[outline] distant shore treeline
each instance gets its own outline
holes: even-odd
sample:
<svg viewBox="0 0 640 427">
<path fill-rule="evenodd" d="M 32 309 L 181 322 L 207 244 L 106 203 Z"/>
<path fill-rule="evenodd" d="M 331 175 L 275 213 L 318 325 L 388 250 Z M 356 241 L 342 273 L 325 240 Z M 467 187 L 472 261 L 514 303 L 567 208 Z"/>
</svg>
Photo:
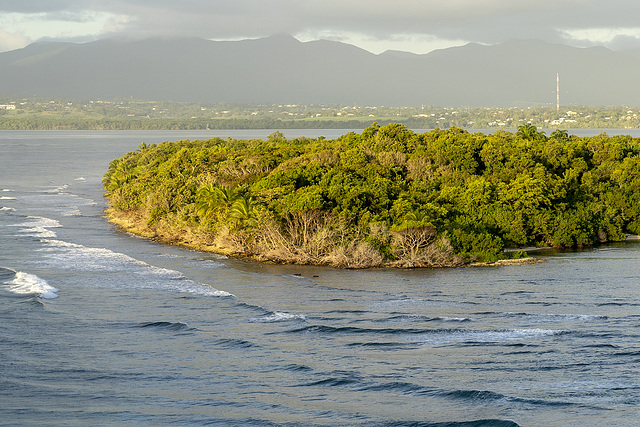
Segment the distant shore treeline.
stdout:
<svg viewBox="0 0 640 427">
<path fill-rule="evenodd" d="M 291 129 L 363 129 L 374 121 L 381 124 L 400 123 L 411 129 L 445 129 L 453 127 L 468 129 L 514 129 L 523 124 L 527 124 L 546 129 L 564 128 L 618 129 L 631 128 L 640 129 L 640 109 L 627 106 L 566 106 L 559 111 L 549 106 L 498 108 L 453 108 L 429 106 L 397 107 L 386 106 L 300 105 L 201 104 L 172 102 L 159 102 L 129 99 L 106 101 L 52 100 L 36 98 L 18 99 L 0 98 L 0 129 L 9 130 L 162 130 Z"/>
<path fill-rule="evenodd" d="M 455 128 L 418 134 L 397 123 L 381 127 L 376 123 L 359 134 L 352 132 L 335 140 L 298 138 L 288 140 L 277 131 L 266 140 L 220 140 L 168 142 L 146 146 L 113 161 L 103 180 L 112 219 L 141 234 L 196 248 L 280 262 L 327 264 L 341 267 L 398 266 L 450 266 L 472 261 L 494 261 L 504 257 L 504 248 L 532 246 L 578 247 L 625 239 L 627 233 L 640 233 L 640 139 L 623 136 L 576 137 L 559 130 L 548 137 L 531 125 L 523 125 L 515 133 L 499 131 L 492 135 L 474 134 Z"/>
<path fill-rule="evenodd" d="M 31 118 L 9 119 L 0 117 L 0 130 L 242 130 L 264 129 L 269 130 L 302 129 L 363 129 L 371 124 L 371 120 L 362 119 L 334 120 L 327 119 L 319 120 L 293 120 L 266 118 L 262 119 L 245 119 L 241 118 L 219 119 L 158 119 L 138 118 L 102 119 Z M 410 129 L 424 129 L 449 128 L 448 123 L 441 127 L 441 123 L 429 118 L 415 118 L 411 117 L 403 119 L 381 119 L 376 122 L 383 126 L 398 123 Z M 479 127 L 471 124 L 467 129 L 492 129 L 498 132 L 506 126 L 491 126 Z M 595 129 L 624 129 L 616 126 L 612 123 L 602 123 Z M 581 129 L 579 126 L 568 126 L 572 128 Z"/>
<path fill-rule="evenodd" d="M 144 118 L 100 119 L 35 118 L 5 119 L 0 118 L 0 130 L 7 130 L 222 130 L 245 129 L 269 129 L 273 130 L 284 129 L 362 129 L 368 126 L 371 122 L 370 120 L 301 120 L 263 119 L 244 119 L 240 118 L 222 119 L 148 119 Z M 403 124 L 411 128 L 426 128 L 434 124 L 429 120 L 411 119 L 403 120 Z M 380 120 L 381 124 L 390 124 L 393 120 Z"/>
</svg>

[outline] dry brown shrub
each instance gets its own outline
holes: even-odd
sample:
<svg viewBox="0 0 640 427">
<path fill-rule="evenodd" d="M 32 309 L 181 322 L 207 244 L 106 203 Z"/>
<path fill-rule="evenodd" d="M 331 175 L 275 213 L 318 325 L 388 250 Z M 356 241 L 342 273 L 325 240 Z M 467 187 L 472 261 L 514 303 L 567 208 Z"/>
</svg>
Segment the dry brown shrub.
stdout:
<svg viewBox="0 0 640 427">
<path fill-rule="evenodd" d="M 255 248 L 257 252 L 263 253 L 266 258 L 277 262 L 300 263 L 311 263 L 316 264 L 321 263 L 321 258 L 330 252 L 335 245 L 336 231 L 330 227 L 329 215 L 320 211 L 305 211 L 291 214 L 286 218 L 282 226 L 272 219 L 268 218 L 261 221 L 255 240 Z"/>
<path fill-rule="evenodd" d="M 262 175 L 270 171 L 270 169 L 267 165 L 261 164 L 253 158 L 245 158 L 238 164 L 238 168 L 243 175 L 239 178 L 243 181 L 247 180 L 254 176 Z"/>
<path fill-rule="evenodd" d="M 234 232 L 230 231 L 229 227 L 223 226 L 218 229 L 213 241 L 213 242 L 217 247 L 222 249 L 227 252 L 238 254 L 249 254 L 249 236 L 244 232 L 242 230 Z"/>
<path fill-rule="evenodd" d="M 393 240 L 394 254 L 400 259 L 415 261 L 422 256 L 422 252 L 434 241 L 437 235 L 435 228 L 428 226 L 424 226 L 420 227 L 412 227 L 399 231 L 393 232 Z"/>
<path fill-rule="evenodd" d="M 340 268 L 350 268 L 355 269 L 375 267 L 381 266 L 384 261 L 383 255 L 376 249 L 367 242 L 359 241 L 353 241 L 346 245 L 336 246 L 331 253 L 322 260 L 325 264 Z"/>
<path fill-rule="evenodd" d="M 306 253 L 311 257 L 315 258 L 320 257 L 327 253 L 335 244 L 334 239 L 335 233 L 329 228 L 330 220 L 330 215 L 325 212 L 317 210 L 310 210 L 290 214 L 285 221 L 285 235 L 289 244 L 299 248 L 299 250 Z"/>
<path fill-rule="evenodd" d="M 413 180 L 420 179 L 431 179 L 434 175 L 433 166 L 433 162 L 429 159 L 424 157 L 413 157 L 407 161 L 408 178 Z"/>
<path fill-rule="evenodd" d="M 376 157 L 379 163 L 384 166 L 388 168 L 398 166 L 405 166 L 407 162 L 407 157 L 405 153 L 399 152 L 379 152 Z"/>
<path fill-rule="evenodd" d="M 423 230 L 424 234 L 413 229 L 411 233 L 401 235 L 398 233 L 394 233 L 394 242 L 401 245 L 396 247 L 396 253 L 398 260 L 390 264 L 397 267 L 411 268 L 416 267 L 446 267 L 462 265 L 464 260 L 456 255 L 448 238 L 442 235 L 438 236 L 435 233 L 435 229 L 431 230 Z"/>
<path fill-rule="evenodd" d="M 313 163 L 319 164 L 325 166 L 332 166 L 337 165 L 340 161 L 340 157 L 333 151 L 325 150 L 320 152 L 311 154 L 308 159 Z"/>
<path fill-rule="evenodd" d="M 437 267 L 461 265 L 463 262 L 462 258 L 456 256 L 450 241 L 444 236 L 439 236 L 436 240 L 425 249 L 422 255 L 421 263 L 427 266 L 433 267 Z"/>
</svg>

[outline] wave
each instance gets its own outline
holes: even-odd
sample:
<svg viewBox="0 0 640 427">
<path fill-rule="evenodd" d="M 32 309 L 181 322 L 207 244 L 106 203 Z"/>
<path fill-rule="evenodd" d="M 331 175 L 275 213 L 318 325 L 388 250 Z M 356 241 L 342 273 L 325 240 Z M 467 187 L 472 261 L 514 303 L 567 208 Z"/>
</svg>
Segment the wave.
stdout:
<svg viewBox="0 0 640 427">
<path fill-rule="evenodd" d="M 380 328 L 379 329 L 373 328 L 343 327 L 336 327 L 321 325 L 310 325 L 307 326 L 286 331 L 286 333 L 301 333 L 306 334 L 310 333 L 333 334 L 359 335 L 364 334 L 386 335 L 403 334 L 422 334 L 435 333 L 442 330 L 410 329 Z"/>
<path fill-rule="evenodd" d="M 154 329 L 171 331 L 178 332 L 184 332 L 197 331 L 197 329 L 189 327 L 187 324 L 180 322 L 175 322 L 160 321 L 156 322 L 143 323 L 135 326 L 141 328 L 149 328 Z"/>
<path fill-rule="evenodd" d="M 467 343 L 478 343 L 480 344 L 503 343 L 511 341 L 517 341 L 564 335 L 570 332 L 563 330 L 540 329 L 504 329 L 500 330 L 476 331 L 465 330 L 454 333 L 451 337 L 456 341 Z"/>
<path fill-rule="evenodd" d="M 476 302 L 468 301 L 451 301 L 436 299 L 412 298 L 399 298 L 401 299 L 396 299 L 384 301 L 375 305 L 381 307 L 393 306 L 393 307 L 397 306 L 401 307 L 414 306 L 441 307 L 450 307 L 470 305 L 476 305 Z"/>
<path fill-rule="evenodd" d="M 302 365 L 293 363 L 294 364 L 290 364 L 283 367 L 281 368 L 287 371 L 298 372 L 309 372 L 314 370 L 306 365 Z"/>
<path fill-rule="evenodd" d="M 63 226 L 56 220 L 49 218 L 38 216 L 27 216 L 28 221 L 22 223 L 16 224 L 12 224 L 12 226 L 19 227 L 32 227 L 53 228 L 59 228 Z"/>
<path fill-rule="evenodd" d="M 304 387 L 324 386 L 333 387 L 343 386 L 348 385 L 355 384 L 361 381 L 356 378 L 349 378 L 346 377 L 342 378 L 328 378 L 312 382 L 299 385 L 299 386 Z"/>
<path fill-rule="evenodd" d="M 307 319 L 304 315 L 294 314 L 283 312 L 278 312 L 276 311 L 262 317 L 249 319 L 249 322 L 258 323 L 274 323 L 292 321 L 301 320 L 303 321 Z"/>
<path fill-rule="evenodd" d="M 69 184 L 63 184 L 63 185 L 47 190 L 44 192 L 51 193 L 58 193 L 62 192 L 68 188 L 69 186 Z"/>
<path fill-rule="evenodd" d="M 78 206 L 67 206 L 65 211 L 61 212 L 62 217 L 63 216 L 81 216 L 82 214 Z"/>
<path fill-rule="evenodd" d="M 570 406 L 575 405 L 575 403 L 563 401 L 552 401 L 546 400 L 508 396 L 503 394 L 485 390 L 455 390 L 441 393 L 442 396 L 454 399 L 480 401 L 498 401 L 502 400 L 510 402 L 521 403 L 537 406 L 548 406 L 552 407 L 563 406 Z"/>
<path fill-rule="evenodd" d="M 235 297 L 230 293 L 219 290 L 209 285 L 196 282 L 189 279 L 182 273 L 178 271 L 154 266 L 125 254 L 117 252 L 104 248 L 96 248 L 54 239 L 41 239 L 45 246 L 39 250 L 46 253 L 45 257 L 57 268 L 79 271 L 120 273 L 118 282 L 116 276 L 110 281 L 101 281 L 100 286 L 108 286 L 163 290 L 193 293 L 206 296 L 225 297 Z"/>
<path fill-rule="evenodd" d="M 439 422 L 434 423 L 421 421 L 393 421 L 377 425 L 380 427 L 520 427 L 520 425 L 510 420 L 492 419 L 479 419 L 481 420 L 465 421 Z"/>
<path fill-rule="evenodd" d="M 418 344 L 439 344 L 456 343 L 486 345 L 495 344 L 503 344 L 515 341 L 535 339 L 563 335 L 570 332 L 563 330 L 541 329 L 510 329 L 488 330 L 475 330 L 458 328 L 446 329 L 392 328 L 378 328 L 336 327 L 321 325 L 311 325 L 286 331 L 284 333 L 300 333 L 305 334 L 316 333 L 328 335 L 338 334 L 343 335 L 349 335 L 398 336 L 406 341 Z"/>
<path fill-rule="evenodd" d="M 21 223 L 8 225 L 14 227 L 22 227 L 18 232 L 22 235 L 36 237 L 42 239 L 57 237 L 57 234 L 49 228 L 58 228 L 62 227 L 60 223 L 53 219 L 37 216 L 28 216 L 26 221 Z"/>
<path fill-rule="evenodd" d="M 0 211 L 15 211 L 15 209 L 10 207 L 6 207 L 2 206 L 4 207 L 0 207 Z"/>
<path fill-rule="evenodd" d="M 387 318 L 376 319 L 372 322 L 383 323 L 390 322 L 394 322 L 413 323 L 411 322 L 419 323 L 423 322 L 427 323 L 434 322 L 457 323 L 461 323 L 472 322 L 474 319 L 467 317 L 455 317 L 441 316 L 433 317 L 421 315 L 409 314 L 397 314 Z M 369 321 L 368 319 L 362 321 Z"/>
<path fill-rule="evenodd" d="M 606 320 L 610 317 L 603 315 L 570 314 L 535 314 L 519 312 L 520 313 L 507 312 L 505 313 L 488 313 L 491 314 L 496 314 L 508 317 L 516 317 L 541 323 L 551 322 L 582 321 L 589 321 Z"/>
<path fill-rule="evenodd" d="M 16 271 L 12 269 L 1 267 L 0 268 L 0 283 L 6 284 L 5 283 L 11 280 L 15 277 Z"/>
<path fill-rule="evenodd" d="M 1 189 L 0 188 L 0 192 L 12 192 L 13 190 L 5 188 Z"/>
<path fill-rule="evenodd" d="M 466 317 L 452 317 L 444 316 L 430 317 L 415 315 L 400 315 L 402 316 L 397 316 L 391 319 L 412 320 L 421 320 L 425 322 L 437 322 L 460 323 L 471 322 L 473 319 Z"/>
<path fill-rule="evenodd" d="M 472 320 L 471 318 L 465 317 L 454 317 L 440 316 L 442 317 L 437 317 L 433 319 L 433 321 L 450 322 L 471 322 Z"/>
<path fill-rule="evenodd" d="M 16 197 L 4 196 L 0 196 L 0 200 L 16 200 Z"/>
<path fill-rule="evenodd" d="M 480 402 L 484 401 L 486 402 L 501 401 L 537 406 L 545 406 L 552 407 L 577 405 L 575 403 L 564 401 L 557 401 L 506 395 L 498 392 L 487 390 L 460 389 L 448 390 L 424 386 L 417 384 L 406 382 L 397 381 L 385 383 L 371 383 L 363 382 L 358 376 L 354 376 L 350 374 L 343 374 L 339 372 L 329 373 L 325 378 L 306 383 L 298 384 L 297 387 L 347 387 L 362 392 L 389 392 L 415 396 L 420 396 L 439 397 L 448 399 Z"/>
<path fill-rule="evenodd" d="M 33 227 L 31 228 L 26 228 L 18 231 L 26 236 L 29 236 L 41 238 L 54 238 L 58 235 L 53 231 L 47 229 L 43 227 Z"/>
<path fill-rule="evenodd" d="M 228 338 L 224 338 L 226 339 L 221 339 L 217 340 L 214 344 L 224 347 L 233 348 L 246 348 L 259 347 L 259 345 L 252 343 L 252 342 L 240 339 Z"/>
<path fill-rule="evenodd" d="M 415 344 L 402 343 L 392 342 L 355 342 L 353 343 L 347 344 L 347 347 L 362 348 L 366 348 L 387 351 L 387 350 L 392 351 L 405 348 L 416 348 Z"/>
<path fill-rule="evenodd" d="M 35 295 L 47 299 L 52 299 L 58 297 L 57 293 L 59 290 L 49 284 L 43 279 L 36 275 L 20 271 L 16 271 L 8 268 L 0 268 L 0 279 L 5 286 L 7 290 L 13 293 L 21 295 Z"/>
</svg>

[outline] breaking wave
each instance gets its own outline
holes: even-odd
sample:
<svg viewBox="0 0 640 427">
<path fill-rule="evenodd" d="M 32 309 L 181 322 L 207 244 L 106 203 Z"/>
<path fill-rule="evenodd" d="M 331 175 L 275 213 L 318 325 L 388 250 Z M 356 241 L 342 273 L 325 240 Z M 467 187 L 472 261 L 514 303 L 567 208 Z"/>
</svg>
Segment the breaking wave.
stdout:
<svg viewBox="0 0 640 427">
<path fill-rule="evenodd" d="M 179 271 L 154 266 L 125 254 L 117 252 L 104 248 L 96 248 L 54 239 L 41 239 L 46 246 L 39 250 L 45 253 L 45 257 L 51 265 L 57 268 L 78 271 L 118 273 L 110 276 L 110 280 L 103 280 L 96 286 L 115 287 L 124 287 L 142 289 L 157 289 L 200 294 L 205 296 L 234 297 L 231 293 L 213 288 L 215 287 L 190 280 Z"/>
<path fill-rule="evenodd" d="M 20 295 L 35 295 L 47 299 L 52 299 L 57 297 L 58 289 L 50 285 L 43 279 L 36 275 L 20 271 L 15 271 L 11 269 L 0 267 L 0 280 L 6 289 L 11 292 Z"/>
</svg>

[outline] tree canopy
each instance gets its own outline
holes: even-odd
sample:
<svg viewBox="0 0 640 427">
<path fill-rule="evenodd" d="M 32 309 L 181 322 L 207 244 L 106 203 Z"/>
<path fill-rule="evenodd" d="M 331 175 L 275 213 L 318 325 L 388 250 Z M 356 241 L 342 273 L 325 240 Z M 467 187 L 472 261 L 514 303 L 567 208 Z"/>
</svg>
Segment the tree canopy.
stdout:
<svg viewBox="0 0 640 427">
<path fill-rule="evenodd" d="M 418 134 L 399 124 L 372 125 L 359 134 L 352 132 L 334 140 L 298 138 L 288 140 L 278 131 L 265 140 L 212 139 L 203 141 L 177 141 L 142 147 L 112 162 L 104 178 L 104 186 L 113 211 L 144 218 L 147 227 L 178 235 L 187 233 L 220 248 L 233 247 L 235 253 L 257 255 L 280 261 L 340 264 L 329 259 L 375 258 L 378 264 L 401 262 L 410 265 L 451 265 L 467 260 L 497 260 L 507 247 L 541 246 L 576 247 L 625 239 L 626 233 L 640 233 L 640 139 L 623 136 L 576 137 L 560 130 L 548 137 L 531 125 L 523 125 L 514 133 L 499 130 L 490 135 L 453 128 Z"/>
</svg>

